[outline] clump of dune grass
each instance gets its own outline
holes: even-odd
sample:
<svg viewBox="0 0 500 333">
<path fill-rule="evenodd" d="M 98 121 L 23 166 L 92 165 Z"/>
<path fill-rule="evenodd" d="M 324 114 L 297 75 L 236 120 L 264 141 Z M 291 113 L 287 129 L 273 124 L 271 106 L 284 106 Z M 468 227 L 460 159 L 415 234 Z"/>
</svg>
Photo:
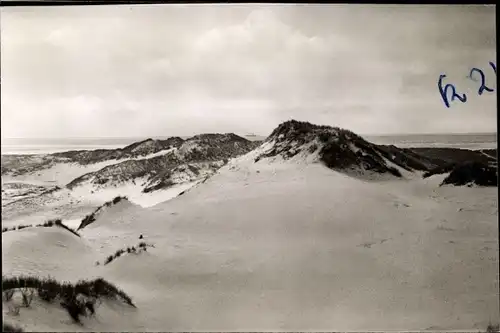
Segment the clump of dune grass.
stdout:
<svg viewBox="0 0 500 333">
<path fill-rule="evenodd" d="M 147 247 L 153 247 L 155 246 L 151 244 L 147 244 L 146 242 L 140 242 L 138 245 L 117 250 L 113 255 L 109 255 L 104 261 L 103 264 L 106 265 L 110 263 L 115 259 L 125 254 L 125 253 L 130 254 L 136 254 L 147 251 Z M 100 265 L 100 262 L 96 262 L 96 265 Z"/>
<path fill-rule="evenodd" d="M 93 212 L 90 214 L 85 216 L 82 220 L 80 225 L 77 230 L 79 230 L 92 223 L 96 220 L 95 216 L 95 212 Z"/>
<path fill-rule="evenodd" d="M 80 317 L 95 314 L 96 304 L 98 300 L 103 299 L 120 300 L 133 307 L 135 306 L 130 297 L 125 292 L 106 280 L 99 278 L 90 281 L 82 280 L 74 284 L 69 282 L 60 282 L 52 278 L 42 278 L 34 276 L 19 276 L 17 277 L 2 277 L 2 289 L 4 293 L 12 290 L 21 292 L 23 299 L 23 303 L 26 307 L 30 305 L 36 291 L 39 298 L 44 301 L 52 304 L 56 299 L 60 299 L 60 305 L 65 308 L 72 319 L 77 323 L 81 323 Z"/>
<path fill-rule="evenodd" d="M 9 227 L 11 228 L 6 227 L 2 228 L 2 233 L 5 232 L 11 231 L 24 229 L 25 228 L 32 227 L 32 225 L 17 225 L 19 226 Z"/>
<path fill-rule="evenodd" d="M 128 197 L 126 196 L 118 196 L 116 197 L 112 200 L 112 204 L 116 204 L 120 202 L 122 200 L 128 200 Z"/>
<path fill-rule="evenodd" d="M 57 220 L 50 220 L 46 222 L 43 224 L 35 225 L 38 227 L 52 227 L 54 226 L 63 228 L 77 236 L 80 237 L 80 236 L 78 232 L 62 223 L 63 222 L 59 219 L 55 219 Z"/>
<path fill-rule="evenodd" d="M 79 237 L 81 237 L 80 236 L 77 231 L 65 225 L 60 219 L 55 219 L 57 220 L 49 220 L 46 222 L 41 224 L 33 225 L 21 225 L 15 226 L 10 228 L 6 227 L 2 229 L 2 233 L 5 232 L 17 230 L 21 230 L 25 228 L 32 227 L 59 227 L 64 229 L 70 232 Z"/>
<path fill-rule="evenodd" d="M 106 202 L 102 205 L 100 206 L 91 213 L 85 216 L 82 220 L 77 230 L 83 229 L 85 227 L 96 221 L 96 216 L 99 211 L 104 207 L 108 207 L 116 204 L 123 200 L 128 200 L 128 197 L 124 196 L 118 196 L 113 199 L 113 200 Z"/>
</svg>

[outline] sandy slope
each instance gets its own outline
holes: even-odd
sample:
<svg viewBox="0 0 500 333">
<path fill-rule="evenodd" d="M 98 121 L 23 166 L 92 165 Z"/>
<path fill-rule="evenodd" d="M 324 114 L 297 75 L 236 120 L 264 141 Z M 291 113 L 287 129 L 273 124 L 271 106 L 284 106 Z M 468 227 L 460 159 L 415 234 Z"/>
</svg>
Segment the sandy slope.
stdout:
<svg viewBox="0 0 500 333">
<path fill-rule="evenodd" d="M 48 168 L 25 174 L 16 176 L 8 175 L 2 175 L 2 183 L 19 182 L 24 182 L 41 185 L 57 185 L 61 187 L 64 186 L 74 179 L 85 174 L 97 171 L 107 166 L 131 160 L 143 160 L 168 154 L 177 149 L 173 148 L 159 151 L 159 152 L 143 156 L 132 158 L 124 158 L 117 160 L 109 160 L 92 164 L 82 165 L 75 163 L 56 163 Z"/>
<path fill-rule="evenodd" d="M 198 180 L 174 185 L 169 188 L 147 193 L 142 192 L 143 188 L 139 179 L 134 183 L 125 183 L 118 186 L 95 191 L 95 188 L 91 186 L 81 186 L 73 190 L 63 189 L 49 195 L 45 195 L 31 198 L 27 200 L 17 201 L 4 206 L 2 210 L 2 227 L 10 227 L 18 225 L 35 224 L 43 223 L 48 219 L 62 219 L 67 225 L 78 226 L 83 217 L 92 212 L 98 207 L 118 196 L 127 196 L 130 201 L 143 207 L 149 207 L 171 199 L 183 192 L 198 184 L 203 180 Z"/>
<path fill-rule="evenodd" d="M 80 165 L 76 163 L 57 163 L 45 169 L 16 176 L 2 174 L 2 223 L 4 227 L 11 227 L 16 225 L 25 224 L 41 223 L 48 218 L 60 218 L 74 225 L 85 216 L 106 202 L 118 196 L 127 196 L 131 201 L 144 207 L 149 207 L 168 200 L 198 184 L 211 175 L 222 165 L 222 161 L 214 162 L 182 164 L 172 169 L 168 180 L 174 184 L 166 188 L 162 188 L 144 193 L 145 189 L 159 184 L 166 179 L 160 178 L 151 180 L 150 176 L 119 181 L 103 186 L 99 186 L 90 182 L 83 182 L 70 190 L 64 187 L 69 181 L 107 166 L 125 161 L 149 159 L 175 152 L 177 148 L 171 148 L 141 157 L 108 161 L 85 165 Z M 191 148 L 197 146 L 191 144 Z"/>
<path fill-rule="evenodd" d="M 471 188 L 437 187 L 442 176 L 378 182 L 361 180 L 332 171 L 320 165 L 262 161 L 253 164 L 251 153 L 224 167 L 205 183 L 193 188 L 181 196 L 149 208 L 130 205 L 118 206 L 113 213 L 104 214 L 93 224 L 83 229 L 81 239 L 61 230 L 26 230 L 3 233 L 4 273 L 31 272 L 75 280 L 83 277 L 103 276 L 128 292 L 139 307 L 120 316 L 106 305 L 97 319 L 86 320 L 84 327 L 72 326 L 60 312 L 21 310 L 20 317 L 7 317 L 10 322 L 24 324 L 26 329 L 142 331 L 165 330 L 183 331 L 300 330 L 384 330 L 461 329 L 484 328 L 490 322 L 499 322 L 498 287 L 497 188 Z M 93 264 L 125 246 L 137 245 L 140 234 L 156 247 L 141 255 L 126 255 L 105 266 Z"/>
<path fill-rule="evenodd" d="M 2 227 L 10 227 L 22 224 L 36 224 L 41 223 L 50 218 L 59 218 L 73 225 L 78 225 L 82 218 L 104 203 L 118 196 L 127 196 L 131 201 L 144 207 L 149 207 L 172 198 L 200 183 L 207 172 L 212 171 L 208 168 L 204 169 L 202 162 L 199 177 L 191 176 L 180 170 L 172 175 L 178 178 L 172 179 L 178 183 L 166 189 L 162 189 L 147 193 L 143 193 L 144 186 L 148 183 L 148 178 L 137 178 L 132 181 L 119 183 L 111 187 L 97 188 L 91 184 L 84 184 L 72 190 L 63 188 L 49 194 L 39 195 L 43 192 L 55 188 L 49 184 L 56 183 L 62 186 L 72 179 L 88 172 L 94 171 L 111 164 L 117 161 L 108 161 L 104 162 L 83 166 L 75 164 L 58 164 L 38 172 L 14 177 L 7 175 L 2 175 Z M 134 159 L 139 160 L 167 154 L 174 150 L 170 149 Z M 53 181 L 49 179 L 58 179 Z"/>
<path fill-rule="evenodd" d="M 87 165 L 82 165 L 75 163 L 57 163 L 49 168 L 18 176 L 2 175 L 2 179 L 4 183 L 22 181 L 40 184 L 64 186 L 72 180 L 77 177 L 87 173 L 99 170 L 107 166 L 121 162 L 126 160 L 111 160 Z"/>
<path fill-rule="evenodd" d="M 69 272 L 76 271 L 83 271 L 80 267 L 88 266 L 93 261 L 88 261 L 94 257 L 90 256 L 93 251 L 85 239 L 81 239 L 61 228 L 54 227 L 50 228 L 33 227 L 15 231 L 6 232 L 2 234 L 3 251 L 2 266 L 4 275 L 35 274 L 49 274 L 57 278 L 68 279 L 73 275 Z"/>
</svg>

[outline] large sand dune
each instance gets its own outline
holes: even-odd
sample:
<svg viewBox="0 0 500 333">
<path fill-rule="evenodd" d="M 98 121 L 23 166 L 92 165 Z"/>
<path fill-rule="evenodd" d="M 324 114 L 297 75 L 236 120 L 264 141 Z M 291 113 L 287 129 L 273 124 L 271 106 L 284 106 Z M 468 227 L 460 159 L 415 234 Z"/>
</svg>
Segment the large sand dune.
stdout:
<svg viewBox="0 0 500 333">
<path fill-rule="evenodd" d="M 137 307 L 133 312 L 125 309 L 121 316 L 105 307 L 96 319 L 86 319 L 83 327 L 72 325 L 62 313 L 25 310 L 17 317 L 8 317 L 9 321 L 31 329 L 69 330 L 160 331 L 345 330 L 420 330 L 427 329 L 460 330 L 483 329 L 490 323 L 499 322 L 498 285 L 497 188 L 476 188 L 438 187 L 444 175 L 422 179 L 418 177 L 379 181 L 361 180 L 329 169 L 320 164 L 261 161 L 255 164 L 250 154 L 231 162 L 206 182 L 190 189 L 184 195 L 148 208 L 130 205 L 114 214 L 103 214 L 96 222 L 81 230 L 81 238 L 64 235 L 65 254 L 61 258 L 53 234 L 41 228 L 3 233 L 4 275 L 22 271 L 42 275 L 55 274 L 70 281 L 99 275 L 118 285 L 132 297 Z M 140 234 L 155 247 L 144 253 L 123 255 L 107 265 L 94 265 L 120 248 L 138 244 Z"/>
</svg>

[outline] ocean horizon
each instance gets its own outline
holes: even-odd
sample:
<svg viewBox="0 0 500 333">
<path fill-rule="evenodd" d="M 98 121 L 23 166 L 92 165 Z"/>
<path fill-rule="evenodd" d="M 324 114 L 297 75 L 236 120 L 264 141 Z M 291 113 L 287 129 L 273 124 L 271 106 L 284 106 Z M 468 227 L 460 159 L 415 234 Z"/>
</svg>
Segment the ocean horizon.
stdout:
<svg viewBox="0 0 500 333">
<path fill-rule="evenodd" d="M 160 140 L 169 138 L 171 136 L 152 136 L 150 137 L 110 137 L 62 138 L 2 138 L 1 145 L 1 154 L 6 155 L 13 154 L 17 155 L 24 154 L 47 154 L 75 150 L 115 149 L 124 147 L 133 143 L 151 138 Z M 466 134 L 433 134 L 379 135 L 360 135 L 365 139 L 376 144 L 393 145 L 403 148 L 433 147 L 473 149 L 497 149 L 497 133 L 468 133 Z M 250 140 L 265 140 L 267 136 L 251 135 L 240 135 Z M 178 136 L 185 139 L 191 136 Z"/>
</svg>

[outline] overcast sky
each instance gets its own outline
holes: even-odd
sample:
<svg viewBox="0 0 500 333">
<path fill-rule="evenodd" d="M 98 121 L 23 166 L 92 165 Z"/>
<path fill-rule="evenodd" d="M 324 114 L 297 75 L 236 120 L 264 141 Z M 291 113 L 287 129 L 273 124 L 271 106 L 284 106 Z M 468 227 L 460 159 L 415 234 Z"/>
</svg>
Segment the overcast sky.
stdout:
<svg viewBox="0 0 500 333">
<path fill-rule="evenodd" d="M 484 69 L 488 86 L 496 88 L 496 76 L 487 63 L 496 59 L 495 7 L 478 6 L 342 5 L 143 5 L 139 6 L 6 7 L 1 9 L 1 137 L 104 137 L 189 135 L 204 132 L 229 132 L 268 135 L 281 122 L 291 118 L 347 128 L 361 134 L 480 132 L 496 131 L 496 92 L 477 95 L 478 84 L 466 78 L 472 66 Z M 446 83 L 454 83 L 459 91 L 468 94 L 468 103 L 456 102 L 446 109 L 438 91 L 437 82 L 440 74 L 448 75 Z"/>
</svg>

